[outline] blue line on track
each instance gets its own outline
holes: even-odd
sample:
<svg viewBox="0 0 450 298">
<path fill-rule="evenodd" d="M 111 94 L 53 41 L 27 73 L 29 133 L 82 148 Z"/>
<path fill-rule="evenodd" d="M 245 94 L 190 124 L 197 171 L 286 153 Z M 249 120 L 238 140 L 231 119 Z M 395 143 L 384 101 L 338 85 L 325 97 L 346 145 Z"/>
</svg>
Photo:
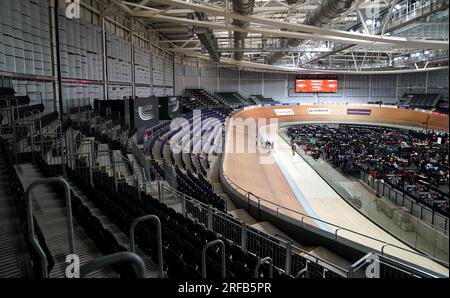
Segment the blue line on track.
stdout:
<svg viewBox="0 0 450 298">
<path fill-rule="evenodd" d="M 272 155 L 276 162 L 280 168 L 283 174 L 287 180 L 291 188 L 300 202 L 302 206 L 305 210 L 307 214 L 318 219 L 320 219 L 318 215 L 315 212 L 313 208 L 312 208 L 304 197 L 301 191 L 289 173 L 283 161 L 280 160 L 276 155 L 272 153 Z M 316 220 L 314 220 L 318 225 L 323 230 L 331 232 L 327 225 L 324 223 L 320 221 Z"/>
</svg>

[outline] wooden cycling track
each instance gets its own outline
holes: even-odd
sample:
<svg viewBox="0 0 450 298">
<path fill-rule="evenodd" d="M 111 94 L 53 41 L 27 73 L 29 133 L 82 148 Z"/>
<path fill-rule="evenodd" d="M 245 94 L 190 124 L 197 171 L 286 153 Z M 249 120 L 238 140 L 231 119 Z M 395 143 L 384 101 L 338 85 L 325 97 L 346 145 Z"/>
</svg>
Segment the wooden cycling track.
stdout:
<svg viewBox="0 0 450 298">
<path fill-rule="evenodd" d="M 373 223 L 347 203 L 298 155 L 292 156 L 290 146 L 277 134 L 278 124 L 269 125 L 259 130 L 259 138 L 265 137 L 275 142 L 275 151 L 270 153 L 261 146 L 256 146 L 256 129 L 250 129 L 246 126 L 232 126 L 229 121 L 227 127 L 226 144 L 227 148 L 223 160 L 223 173 L 235 187 L 252 193 L 268 201 L 261 204 L 295 218 L 300 219 L 301 215 L 288 211 L 280 211 L 275 204 L 291 209 L 380 240 L 409 250 L 413 250 Z M 426 125 L 430 128 L 444 131 L 448 131 L 448 117 L 441 115 L 418 111 L 368 105 L 303 105 L 299 106 L 270 106 L 246 108 L 232 115 L 230 121 L 258 119 L 269 122 L 269 118 L 276 118 L 279 123 L 302 121 L 320 122 L 324 121 L 337 122 L 380 123 L 422 127 Z M 427 269 L 449 276 L 449 269 L 431 260 L 394 247 L 385 247 L 384 252 Z M 339 231 L 340 236 L 381 252 L 382 243 L 345 231 Z M 336 228 L 311 219 L 304 219 L 307 223 L 335 233 Z M 348 115 L 348 109 L 370 110 L 370 115 Z M 268 127 L 272 128 L 270 136 L 268 134 Z"/>
</svg>

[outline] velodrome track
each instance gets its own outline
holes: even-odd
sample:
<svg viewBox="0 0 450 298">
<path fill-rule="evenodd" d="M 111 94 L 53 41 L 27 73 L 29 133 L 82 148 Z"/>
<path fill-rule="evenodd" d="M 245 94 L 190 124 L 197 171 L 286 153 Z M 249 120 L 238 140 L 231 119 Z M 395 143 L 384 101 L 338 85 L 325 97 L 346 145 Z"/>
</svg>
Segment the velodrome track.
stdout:
<svg viewBox="0 0 450 298">
<path fill-rule="evenodd" d="M 255 132 L 250 133 L 247 127 L 227 128 L 226 144 L 227 150 L 224 156 L 223 167 L 224 174 L 232 183 L 241 188 L 269 201 L 260 204 L 300 220 L 302 216 L 294 212 L 282 211 L 270 202 L 274 203 L 311 216 L 409 250 L 410 248 L 373 223 L 347 203 L 298 155 L 292 156 L 290 147 L 277 133 L 278 123 L 259 128 L 260 137 L 264 137 L 275 141 L 275 151 L 270 153 L 260 146 L 255 146 Z M 315 106 L 290 106 L 256 107 L 243 110 L 233 115 L 231 119 L 263 119 L 276 118 L 279 122 L 312 121 L 332 121 L 378 123 L 383 123 L 421 127 L 428 121 L 428 127 L 448 132 L 448 117 L 416 111 L 370 106 L 349 106 L 317 105 Z M 386 246 L 384 250 L 386 254 L 395 256 L 409 262 L 448 276 L 449 269 L 431 260 L 397 248 Z M 338 231 L 340 236 L 380 251 L 383 243 L 345 231 Z M 334 233 L 336 228 L 325 223 L 307 218 L 305 222 Z M 370 115 L 347 115 L 347 109 L 371 109 Z M 230 146 L 235 148 L 242 146 L 246 149 L 239 153 L 231 150 Z M 274 109 L 281 109 L 285 115 L 280 116 L 275 113 Z M 323 109 L 317 114 L 311 114 L 312 110 L 307 109 Z"/>
</svg>

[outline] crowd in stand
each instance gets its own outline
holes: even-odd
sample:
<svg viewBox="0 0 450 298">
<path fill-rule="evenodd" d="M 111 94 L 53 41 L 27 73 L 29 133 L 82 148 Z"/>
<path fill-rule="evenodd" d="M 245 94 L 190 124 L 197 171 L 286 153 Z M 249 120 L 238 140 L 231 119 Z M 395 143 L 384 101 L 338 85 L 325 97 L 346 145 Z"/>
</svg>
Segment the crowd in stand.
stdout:
<svg viewBox="0 0 450 298">
<path fill-rule="evenodd" d="M 299 125 L 288 128 L 288 135 L 293 143 L 297 143 L 304 147 L 306 152 L 312 155 L 315 159 L 322 158 L 337 167 L 343 172 L 358 177 L 361 169 L 370 174 L 371 179 L 380 179 L 395 186 L 421 202 L 448 215 L 449 209 L 449 163 L 448 159 L 449 141 L 449 134 L 431 131 L 415 131 L 403 129 L 374 126 L 345 124 L 333 125 L 315 124 L 317 125 Z"/>
</svg>

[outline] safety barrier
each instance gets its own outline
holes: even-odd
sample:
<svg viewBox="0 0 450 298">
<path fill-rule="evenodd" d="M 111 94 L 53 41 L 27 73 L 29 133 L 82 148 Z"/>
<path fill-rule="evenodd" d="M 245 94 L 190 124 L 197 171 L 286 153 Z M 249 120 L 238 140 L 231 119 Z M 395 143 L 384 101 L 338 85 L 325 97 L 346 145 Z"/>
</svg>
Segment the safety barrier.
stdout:
<svg viewBox="0 0 450 298">
<path fill-rule="evenodd" d="M 317 257 L 300 248 L 296 247 L 290 243 L 261 232 L 251 227 L 227 214 L 217 210 L 209 205 L 204 204 L 165 185 L 161 185 L 161 191 L 166 198 L 168 194 L 181 202 L 183 216 L 194 219 L 208 229 L 239 246 L 245 251 L 249 252 L 260 258 L 270 257 L 273 261 L 273 266 L 284 271 L 287 274 L 294 275 L 299 271 L 305 267 L 301 265 L 308 262 L 318 267 L 309 266 L 313 269 L 317 269 L 322 272 L 324 268 L 318 263 L 326 264 L 328 268 L 332 268 L 328 272 L 327 277 L 347 277 L 347 268 L 342 268 L 323 259 Z M 295 258 L 296 264 L 291 263 Z M 311 274 L 311 276 L 317 276 L 317 274 Z"/>
<path fill-rule="evenodd" d="M 400 207 L 412 215 L 428 223 L 438 229 L 444 234 L 448 235 L 449 229 L 449 218 L 444 216 L 417 202 L 416 200 L 406 193 L 384 181 L 370 178 L 370 174 L 362 169 L 360 169 L 360 177 L 362 182 L 363 182 L 377 193 L 396 205 Z"/>
<path fill-rule="evenodd" d="M 53 178 L 48 178 L 36 181 L 31 184 L 27 189 L 25 195 L 25 201 L 27 220 L 28 234 L 30 242 L 35 250 L 37 251 L 41 264 L 41 273 L 43 278 L 48 278 L 47 266 L 48 264 L 47 257 L 36 236 L 34 228 L 34 213 L 32 205 L 32 190 L 36 187 L 43 184 L 60 183 L 64 188 L 64 193 L 66 208 L 67 223 L 69 246 L 69 250 L 70 254 L 75 254 L 75 245 L 72 213 L 71 202 L 70 187 L 66 180 L 57 177 Z"/>
<path fill-rule="evenodd" d="M 297 152 L 319 175 L 325 181 L 345 200 L 363 214 L 387 231 L 393 234 L 399 239 L 420 251 L 421 253 L 399 247 L 398 245 L 389 244 L 390 247 L 415 255 L 431 259 L 448 267 L 449 256 L 448 249 L 448 235 L 441 229 L 412 216 L 407 212 L 393 206 L 382 198 L 374 196 L 370 197 L 365 192 L 357 191 L 350 184 L 341 182 L 333 172 L 333 170 L 327 163 L 315 161 L 312 157 L 307 155 L 302 148 L 297 148 Z M 345 230 L 353 234 L 360 234 L 353 231 L 331 224 L 331 225 L 339 230 Z M 279 135 L 289 144 L 289 139 L 283 131 L 279 131 Z M 384 245 L 385 241 L 373 239 L 378 242 L 380 247 Z M 367 239 L 372 237 L 360 235 Z"/>
<path fill-rule="evenodd" d="M 227 177 L 223 169 L 223 161 L 220 168 L 220 180 L 224 188 L 230 191 L 243 202 L 246 202 L 247 211 L 251 214 L 261 218 L 261 212 L 272 215 L 282 220 L 302 227 L 311 226 L 307 222 L 315 222 L 323 224 L 335 232 L 321 231 L 337 241 L 344 239 L 347 241 L 350 239 L 361 239 L 372 243 L 376 243 L 382 258 L 387 258 L 391 256 L 393 252 L 399 252 L 403 254 L 408 254 L 412 258 L 420 258 L 432 260 L 444 266 L 448 267 L 448 260 L 437 258 L 433 256 L 415 251 L 371 237 L 332 223 L 308 215 L 275 203 L 267 199 L 257 196 L 241 187 Z M 305 260 L 292 260 L 291 262 L 295 263 L 295 272 L 290 272 L 295 274 L 307 267 L 312 276 L 318 277 L 331 273 L 323 271 L 324 267 L 315 268 L 317 264 L 312 262 L 307 265 Z M 415 272 L 422 270 L 409 266 L 407 270 Z M 420 276 L 426 276 L 431 277 L 435 275 L 427 273 Z M 397 267 L 394 265 L 391 269 L 395 271 Z M 347 269 L 344 269 L 345 275 L 349 273 Z M 389 248 L 390 253 L 387 253 L 385 248 Z M 277 266 L 277 260 L 274 259 L 275 266 Z M 224 135 L 224 139 L 227 137 L 227 131 Z M 228 127 L 228 120 L 225 126 Z M 225 146 L 228 144 L 224 141 Z M 224 152 L 227 152 L 226 147 Z"/>
</svg>

